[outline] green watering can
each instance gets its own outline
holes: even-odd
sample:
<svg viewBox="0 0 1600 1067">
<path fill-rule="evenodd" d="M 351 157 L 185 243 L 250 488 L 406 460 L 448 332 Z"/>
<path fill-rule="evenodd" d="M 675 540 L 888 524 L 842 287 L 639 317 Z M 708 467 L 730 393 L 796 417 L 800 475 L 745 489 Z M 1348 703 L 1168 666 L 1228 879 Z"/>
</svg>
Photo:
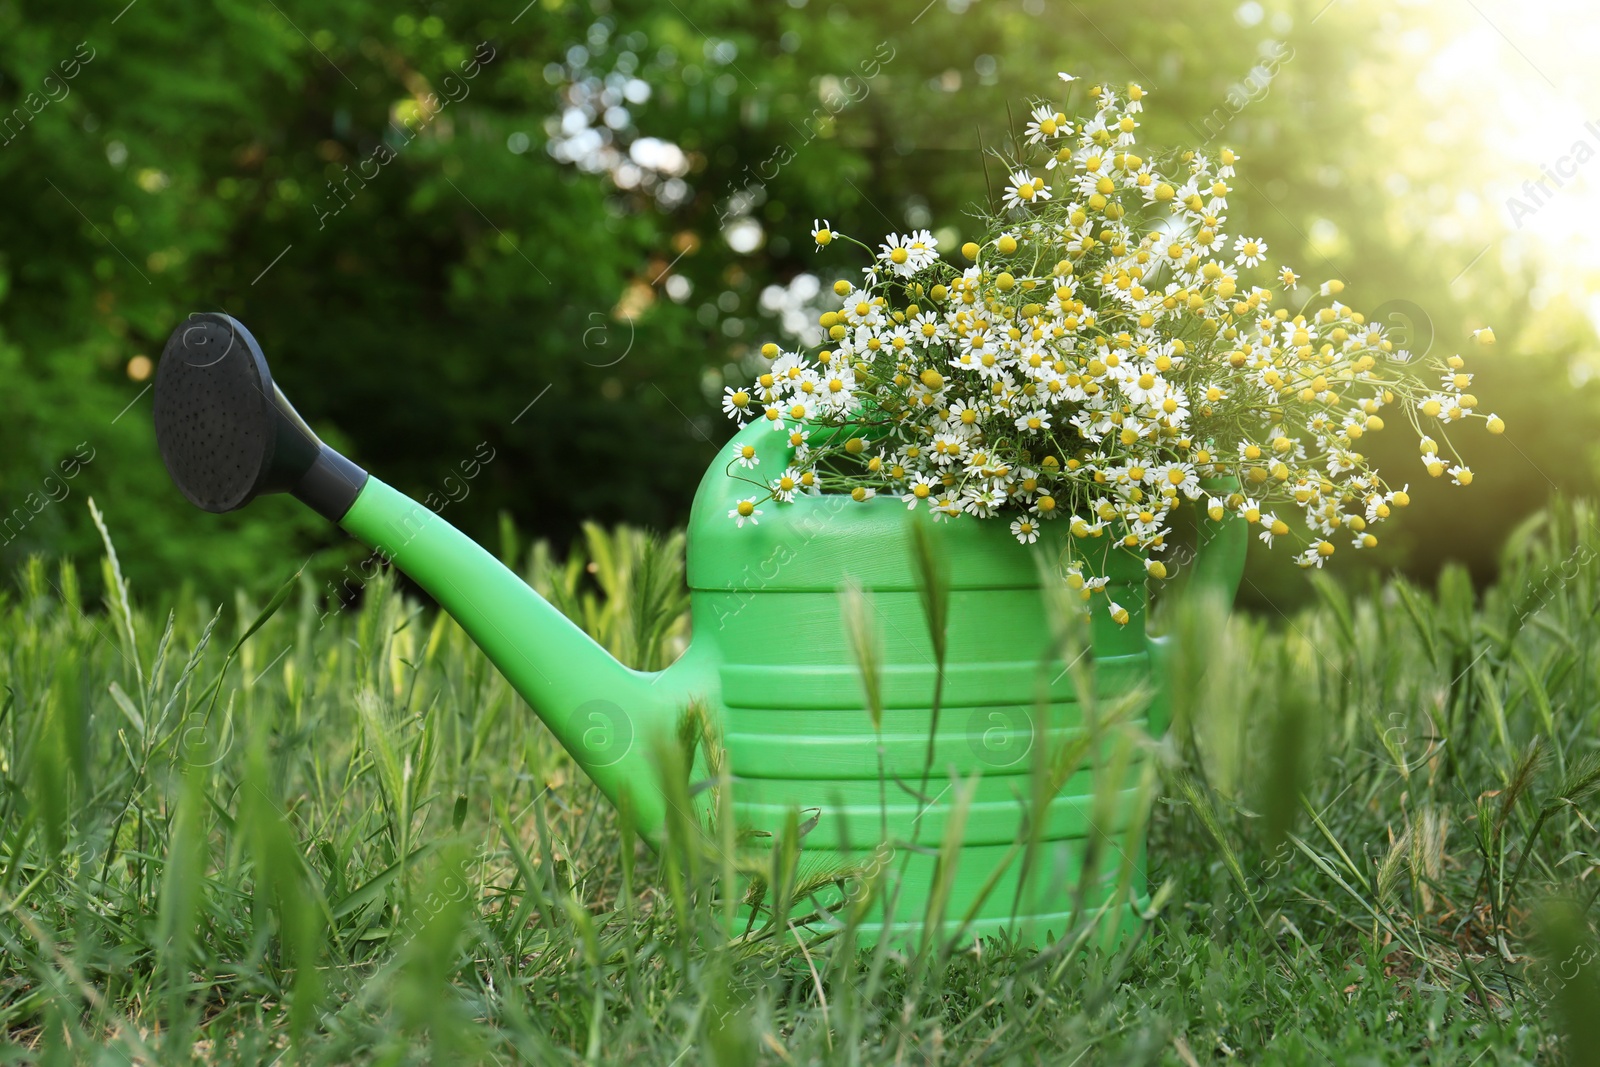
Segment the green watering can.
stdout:
<svg viewBox="0 0 1600 1067">
<path fill-rule="evenodd" d="M 885 495 L 862 503 L 823 494 L 768 508 L 757 526 L 736 527 L 727 514 L 749 488 L 726 472 L 739 445 L 755 444 L 761 470 L 784 470 L 791 458 L 787 435 L 753 423 L 725 446 L 697 488 L 688 528 L 687 568 L 693 641 L 678 662 L 655 674 L 628 670 L 488 552 L 430 510 L 356 466 L 317 439 L 274 384 L 258 343 L 239 322 L 222 314 L 200 314 L 175 331 L 164 349 L 155 382 L 154 417 L 160 453 L 176 485 L 193 504 L 214 514 L 237 509 L 262 493 L 289 492 L 393 563 L 452 615 L 613 803 L 628 792 L 641 830 L 653 836 L 666 814 L 650 740 L 675 733 L 683 708 L 698 699 L 717 716 L 732 783 L 732 808 L 739 827 L 777 833 L 796 808 L 813 825 L 802 841 L 805 870 L 866 864 L 886 839 L 900 845 L 890 862 L 899 877 L 891 917 L 882 898 L 857 930 L 869 942 L 892 920 L 895 938 L 916 937 L 931 894 L 944 895 L 944 932 L 969 938 L 1003 933 L 1036 944 L 1061 935 L 1090 908 L 1129 922 L 1129 903 L 1146 893 L 1143 825 L 1132 766 L 1120 761 L 1113 805 L 1096 804 L 1095 772 L 1110 746 L 1098 746 L 1028 826 L 1035 746 L 1055 748 L 1085 729 L 1076 682 L 1066 663 L 1044 661 L 1052 633 L 1034 551 L 1017 543 L 1004 523 L 963 518 L 941 524 Z M 1111 699 L 1144 684 L 1157 690 L 1147 714 L 1152 730 L 1164 730 L 1168 708 L 1159 687 L 1164 640 L 1145 635 L 1145 573 L 1140 559 L 1119 550 L 1105 560 L 1109 596 L 1129 611 L 1126 626 L 1096 610 L 1091 627 L 1095 693 Z M 850 581 L 870 593 L 882 644 L 881 725 L 872 724 L 842 615 L 839 590 Z M 1204 520 L 1191 580 L 1232 599 L 1242 573 L 1248 531 L 1238 519 Z M 948 580 L 947 654 L 941 684 L 910 546 L 912 524 L 922 524 Z M 941 707 L 926 794 L 916 795 L 928 766 L 930 711 L 937 684 Z M 959 842 L 959 865 L 940 872 L 937 853 L 948 832 Z M 1086 851 L 1111 857 L 1085 876 Z M 1035 839 L 1024 863 L 1016 841 Z"/>
</svg>

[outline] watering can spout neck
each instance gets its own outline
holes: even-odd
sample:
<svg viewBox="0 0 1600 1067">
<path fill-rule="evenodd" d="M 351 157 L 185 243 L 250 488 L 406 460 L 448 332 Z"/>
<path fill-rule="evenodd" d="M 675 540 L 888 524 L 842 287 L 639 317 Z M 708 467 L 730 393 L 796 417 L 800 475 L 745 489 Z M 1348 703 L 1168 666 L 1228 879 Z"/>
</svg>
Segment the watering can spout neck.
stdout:
<svg viewBox="0 0 1600 1067">
<path fill-rule="evenodd" d="M 613 803 L 628 790 L 643 830 L 659 823 L 661 803 L 648 755 L 653 737 L 673 729 L 673 696 L 679 689 L 675 672 L 643 673 L 628 669 L 495 557 L 431 510 L 377 479 L 371 477 L 339 525 L 419 584 L 457 621 Z"/>
<path fill-rule="evenodd" d="M 289 492 L 374 550 L 377 561 L 393 564 L 433 597 L 462 627 L 613 803 L 629 792 L 639 829 L 648 834 L 661 824 L 663 803 L 649 758 L 654 737 L 673 729 L 684 671 L 644 674 L 625 667 L 501 562 L 430 509 L 374 477 L 320 441 L 274 383 L 259 345 L 242 325 L 226 315 L 195 315 L 170 336 L 157 371 L 154 402 L 155 429 L 162 458 L 179 490 L 196 506 L 217 513 L 238 509 L 260 494 Z"/>
</svg>

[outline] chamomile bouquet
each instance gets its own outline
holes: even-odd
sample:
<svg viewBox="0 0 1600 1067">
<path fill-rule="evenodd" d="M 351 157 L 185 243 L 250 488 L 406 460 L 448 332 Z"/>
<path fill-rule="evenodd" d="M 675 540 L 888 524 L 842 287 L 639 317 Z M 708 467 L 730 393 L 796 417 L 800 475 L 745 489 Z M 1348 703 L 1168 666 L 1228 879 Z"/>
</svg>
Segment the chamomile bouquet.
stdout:
<svg viewBox="0 0 1600 1067">
<path fill-rule="evenodd" d="M 754 469 L 754 448 L 736 458 L 754 489 L 728 516 L 741 525 L 800 493 L 839 492 L 861 502 L 887 493 L 939 520 L 1004 522 L 1020 542 L 1033 543 L 1047 524 L 1064 522 L 1083 547 L 1068 563 L 1068 580 L 1089 598 L 1106 583 L 1089 562 L 1108 540 L 1140 554 L 1151 577 L 1165 578 L 1173 511 L 1192 502 L 1215 520 L 1237 514 L 1268 544 L 1292 542 L 1300 565 L 1318 568 L 1344 544 L 1360 551 L 1377 545 L 1376 525 L 1408 502 L 1407 487 L 1385 480 L 1362 453 L 1364 442 L 1398 416 L 1417 432 L 1425 472 L 1468 486 L 1473 474 L 1455 451 L 1448 431 L 1473 419 L 1500 434 L 1503 420 L 1481 412 L 1462 358 L 1415 360 L 1376 323 L 1340 301 L 1341 280 L 1303 286 L 1299 274 L 1270 260 L 1265 240 L 1225 232 L 1238 154 L 1147 150 L 1138 143 L 1145 91 L 1097 85 L 1073 119 L 1043 99 L 1033 105 L 1015 157 L 1002 158 L 1008 177 L 1001 206 L 980 216 L 981 239 L 964 244 L 953 263 L 928 230 L 888 235 L 876 250 L 818 221 L 812 234 L 818 248 L 851 241 L 872 257 L 858 281 L 836 281 L 837 308 L 820 315 L 827 339 L 816 352 L 761 348 L 770 363 L 751 385 L 726 388 L 722 407 L 741 424 L 762 419 L 794 446 L 793 464 L 781 472 Z"/>
</svg>

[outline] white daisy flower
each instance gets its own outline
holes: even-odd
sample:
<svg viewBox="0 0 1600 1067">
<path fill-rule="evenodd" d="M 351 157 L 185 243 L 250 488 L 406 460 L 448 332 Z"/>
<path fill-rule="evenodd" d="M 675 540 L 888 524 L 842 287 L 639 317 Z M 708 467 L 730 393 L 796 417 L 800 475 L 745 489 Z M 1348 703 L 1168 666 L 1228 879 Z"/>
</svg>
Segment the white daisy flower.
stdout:
<svg viewBox="0 0 1600 1067">
<path fill-rule="evenodd" d="M 1190 414 L 1186 395 L 1181 388 L 1172 387 L 1168 394 L 1152 405 L 1156 413 L 1156 420 L 1176 429 L 1186 424 Z"/>
<path fill-rule="evenodd" d="M 1186 499 L 1197 500 L 1201 494 L 1198 473 L 1191 464 L 1180 462 L 1170 462 L 1159 468 L 1155 481 L 1163 490 L 1170 488 L 1182 494 Z"/>
<path fill-rule="evenodd" d="M 1237 254 L 1235 259 L 1236 263 L 1247 268 L 1254 268 L 1264 260 L 1267 250 L 1267 243 L 1261 239 L 1240 236 L 1234 243 L 1234 250 Z"/>
<path fill-rule="evenodd" d="M 792 502 L 796 493 L 801 487 L 801 471 L 792 465 L 784 471 L 780 476 L 772 480 L 770 484 L 774 498 L 782 502 Z"/>
<path fill-rule="evenodd" d="M 977 432 L 984 413 L 980 406 L 961 397 L 951 402 L 948 411 L 948 417 L 945 421 L 947 427 L 952 433 L 963 435 Z"/>
<path fill-rule="evenodd" d="M 1287 532 L 1287 526 L 1278 519 L 1275 514 L 1269 512 L 1262 515 L 1260 524 L 1262 528 L 1259 534 L 1259 539 L 1269 547 L 1273 544 L 1274 537 L 1280 535 L 1279 531 L 1281 526 L 1283 532 Z"/>
<path fill-rule="evenodd" d="M 885 320 L 882 307 L 865 292 L 859 292 L 848 296 L 844 299 L 838 312 L 840 319 L 848 325 L 874 327 L 882 324 Z M 889 240 L 899 240 L 893 234 Z"/>
<path fill-rule="evenodd" d="M 802 393 L 796 393 L 786 404 L 784 408 L 784 416 L 796 422 L 805 422 L 811 420 L 816 413 L 817 401 L 813 396 Z"/>
<path fill-rule="evenodd" d="M 946 325 L 940 316 L 930 311 L 923 311 L 908 325 L 913 337 L 926 345 L 941 344 L 948 336 Z"/>
<path fill-rule="evenodd" d="M 1214 252 L 1223 244 L 1223 235 L 1212 228 L 1204 227 L 1192 238 L 1195 248 L 1202 252 Z"/>
<path fill-rule="evenodd" d="M 986 449 L 980 448 L 971 452 L 963 468 L 966 474 L 988 477 L 994 469 L 995 460 L 992 453 Z"/>
<path fill-rule="evenodd" d="M 1154 481 L 1154 474 L 1141 460 L 1135 459 L 1125 464 L 1112 467 L 1106 471 L 1109 481 L 1117 486 L 1138 487 Z"/>
<path fill-rule="evenodd" d="M 915 336 L 906 325 L 896 325 L 891 329 L 880 335 L 880 339 L 884 344 L 898 352 L 905 350 L 915 340 Z"/>
<path fill-rule="evenodd" d="M 926 501 L 932 504 L 934 499 L 933 491 L 940 483 L 925 474 L 917 473 L 912 479 L 905 492 L 899 499 L 907 505 L 908 510 L 913 509 L 921 502 Z"/>
<path fill-rule="evenodd" d="M 851 406 L 856 386 L 855 371 L 848 366 L 840 365 L 831 368 L 821 376 L 817 387 L 820 398 L 820 404 L 830 412 L 838 412 L 846 410 Z"/>
<path fill-rule="evenodd" d="M 1026 502 L 1031 501 L 1034 495 L 1039 491 L 1040 481 L 1038 473 L 1030 468 L 1024 467 L 1015 471 L 1010 490 L 1011 495 L 1015 498 Z"/>
<path fill-rule="evenodd" d="M 946 432 L 935 435 L 930 445 L 931 459 L 935 465 L 942 467 L 962 460 L 966 447 L 962 435 Z"/>
<path fill-rule="evenodd" d="M 1052 496 L 1046 493 L 1038 496 L 1028 507 L 1029 512 L 1037 515 L 1043 520 L 1053 519 L 1059 515 L 1059 502 Z"/>
<path fill-rule="evenodd" d="M 921 270 L 938 261 L 938 240 L 928 229 L 921 229 L 913 232 L 905 238 L 905 247 L 908 248 L 914 270 Z"/>
<path fill-rule="evenodd" d="M 1066 117 L 1047 105 L 1042 104 L 1034 108 L 1025 130 L 1029 144 L 1039 144 L 1050 138 L 1071 134 L 1072 128 Z"/>
<path fill-rule="evenodd" d="M 1022 518 L 1013 521 L 1010 525 L 1010 531 L 1022 544 L 1031 544 L 1037 541 L 1039 534 L 1039 525 L 1034 519 Z"/>
<path fill-rule="evenodd" d="M 797 377 L 807 369 L 805 357 L 798 353 L 783 353 L 773 363 L 769 372 L 775 379 L 780 380 L 792 379 Z"/>
<path fill-rule="evenodd" d="M 742 428 L 753 415 L 751 394 L 742 388 L 725 387 L 722 402 L 722 408 L 725 413 L 736 420 Z"/>
<path fill-rule="evenodd" d="M 1047 410 L 1040 409 L 1026 412 L 1016 417 L 1014 424 L 1019 431 L 1028 432 L 1041 432 L 1051 429 L 1051 413 Z"/>
<path fill-rule="evenodd" d="M 938 522 L 947 521 L 962 514 L 964 509 L 956 493 L 950 492 L 929 502 L 933 515 L 933 521 Z"/>
<path fill-rule="evenodd" d="M 1024 205 L 1051 199 L 1050 188 L 1042 178 L 1035 178 L 1025 169 L 1011 173 L 1003 202 L 1007 208 L 1020 208 Z"/>
<path fill-rule="evenodd" d="M 1135 404 L 1146 405 L 1156 405 L 1166 395 L 1169 388 L 1167 380 L 1158 373 L 1153 365 L 1126 365 L 1126 372 L 1118 376 L 1120 388 L 1126 397 Z"/>
<path fill-rule="evenodd" d="M 1004 502 L 1003 495 L 990 488 L 969 486 L 962 493 L 961 504 L 962 509 L 980 519 L 991 517 Z"/>
<path fill-rule="evenodd" d="M 758 517 L 763 514 L 762 510 L 756 507 L 757 498 L 752 497 L 738 501 L 735 507 L 728 512 L 729 518 L 735 519 L 740 528 L 748 521 L 753 525 L 759 525 Z"/>
<path fill-rule="evenodd" d="M 899 277 L 909 277 L 915 273 L 918 268 L 912 259 L 912 254 L 909 245 L 910 238 L 891 233 L 880 247 L 877 259 Z"/>
</svg>

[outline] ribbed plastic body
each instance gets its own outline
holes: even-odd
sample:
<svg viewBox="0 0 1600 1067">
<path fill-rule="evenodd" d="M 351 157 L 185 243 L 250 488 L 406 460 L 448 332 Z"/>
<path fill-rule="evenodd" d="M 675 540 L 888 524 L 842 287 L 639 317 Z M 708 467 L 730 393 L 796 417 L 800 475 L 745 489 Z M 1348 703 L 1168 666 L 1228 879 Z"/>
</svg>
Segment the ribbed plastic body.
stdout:
<svg viewBox="0 0 1600 1067">
<path fill-rule="evenodd" d="M 831 496 L 778 507 L 755 531 L 745 527 L 737 555 L 723 535 L 690 543 L 694 640 L 714 646 L 735 816 L 742 827 L 777 830 L 791 807 L 817 822 L 803 840 L 803 870 L 842 869 L 865 862 L 884 838 L 901 845 L 891 866 L 900 874 L 895 924 L 917 930 L 935 882 L 934 867 L 953 818 L 962 817 L 957 867 L 942 918 L 952 930 L 976 907 L 969 935 L 991 935 L 1004 928 L 1035 941 L 1065 933 L 1075 907 L 1095 909 L 1112 894 L 1144 891 L 1143 831 L 1135 784 L 1144 755 L 1133 736 L 1144 716 L 1100 732 L 1099 742 L 1054 797 L 1036 798 L 1032 774 L 1114 707 L 1117 697 L 1153 680 L 1143 626 L 1144 572 L 1137 558 L 1117 561 L 1109 594 L 1131 613 L 1127 627 L 1117 627 L 1097 598 L 1108 625 L 1095 627 L 1096 646 L 1073 670 L 1052 649 L 1052 627 L 1037 570 L 1060 550 L 1054 539 L 1029 551 L 1002 524 L 968 519 L 937 525 L 891 498 L 857 504 Z M 882 655 L 883 721 L 875 729 L 843 619 L 839 589 L 850 582 L 869 592 Z M 943 684 L 911 562 L 911 527 L 923 523 L 950 583 Z M 1078 895 L 1086 854 L 1093 849 L 1093 881 Z M 1014 848 L 1035 821 L 1041 827 L 1030 850 Z M 976 786 L 963 814 L 957 811 L 962 782 Z M 940 689 L 938 723 L 929 760 L 935 690 Z M 862 929 L 871 938 L 884 918 L 879 908 Z M 1098 700 L 1080 701 L 1079 686 L 1088 679 Z"/>
<path fill-rule="evenodd" d="M 726 512 L 751 491 L 743 477 L 774 478 L 790 460 L 785 435 L 756 425 L 738 435 L 701 483 L 690 525 L 688 569 L 698 667 L 715 675 L 737 819 L 742 827 L 777 832 L 791 807 L 816 824 L 803 840 L 804 871 L 862 865 L 884 839 L 897 843 L 895 929 L 915 937 L 935 887 L 937 855 L 955 818 L 958 863 L 942 912 L 943 926 L 983 937 L 1005 930 L 1029 942 L 1047 941 L 1108 901 L 1113 930 L 1129 915 L 1123 903 L 1146 893 L 1140 775 L 1147 753 L 1137 740 L 1148 716 L 1165 726 L 1165 700 L 1153 662 L 1161 645 L 1145 636 L 1146 576 L 1140 557 L 1100 547 L 1094 564 L 1112 583 L 1091 601 L 1091 645 L 1077 664 L 1064 663 L 1052 642 L 1052 625 L 1040 573 L 1066 559 L 1067 522 L 1050 523 L 1038 545 L 1020 545 L 1003 521 L 964 517 L 936 524 L 925 506 L 913 510 L 890 496 L 859 503 L 839 495 L 803 496 L 790 503 L 763 503 L 758 525 L 737 527 Z M 869 593 L 882 654 L 883 719 L 875 730 L 844 621 L 840 590 L 849 583 Z M 942 685 L 931 765 L 927 753 L 939 670 L 913 564 L 912 526 L 922 525 L 950 588 Z M 1232 592 L 1243 558 L 1242 530 L 1231 529 L 1217 546 L 1210 528 L 1203 576 Z M 1058 791 L 1043 799 L 1034 775 L 1098 721 L 1097 741 Z M 1107 729 L 1108 713 L 1139 687 L 1146 690 L 1137 715 Z M 761 462 L 752 471 L 724 464 L 740 444 L 755 443 Z M 880 907 L 862 930 L 871 939 L 885 918 Z M 1130 613 L 1125 626 L 1111 619 L 1110 600 Z M 974 789 L 963 813 L 955 802 L 963 783 Z M 918 797 L 927 767 L 927 803 Z"/>
</svg>

